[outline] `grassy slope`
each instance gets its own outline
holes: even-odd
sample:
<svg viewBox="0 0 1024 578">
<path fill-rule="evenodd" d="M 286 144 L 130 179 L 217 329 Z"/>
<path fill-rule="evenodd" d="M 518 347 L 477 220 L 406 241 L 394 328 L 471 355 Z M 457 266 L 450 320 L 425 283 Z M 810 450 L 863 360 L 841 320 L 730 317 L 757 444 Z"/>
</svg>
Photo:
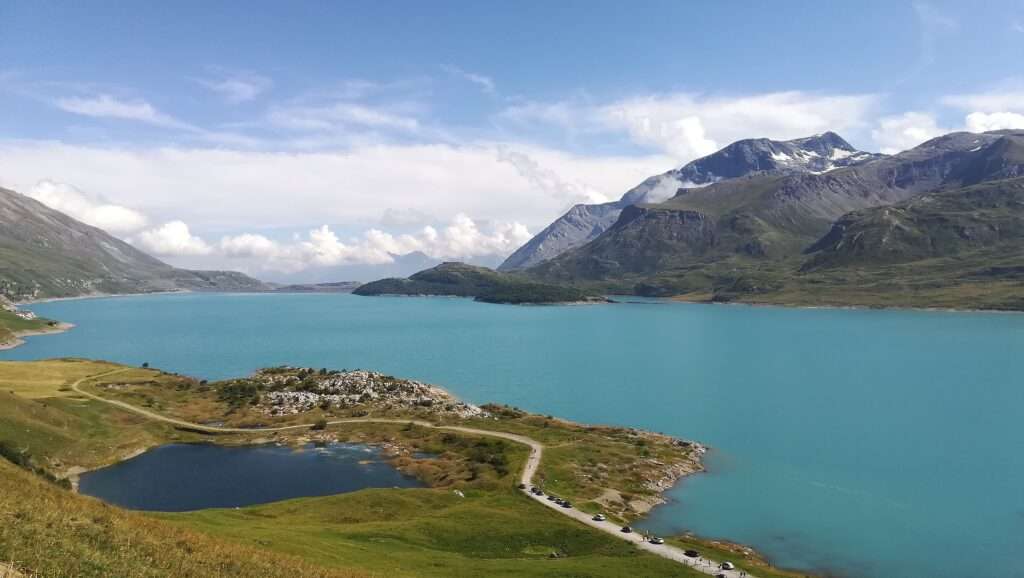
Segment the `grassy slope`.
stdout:
<svg viewBox="0 0 1024 578">
<path fill-rule="evenodd" d="M 12 342 L 16 339 L 18 333 L 40 331 L 45 330 L 51 327 L 51 321 L 44 319 L 25 320 L 8 311 L 0 309 L 0 345 L 6 344 Z"/>
<path fill-rule="evenodd" d="M 354 566 L 389 576 L 701 576 L 671 561 L 640 553 L 627 543 L 586 528 L 509 490 L 494 492 L 469 491 L 464 499 L 447 490 L 373 490 L 322 498 L 303 499 L 234 510 L 217 510 L 160 516 L 185 527 L 295 555 L 326 566 Z M 561 558 L 549 559 L 551 552 L 558 552 Z"/>
<path fill-rule="evenodd" d="M 323 569 L 296 557 L 212 537 L 135 513 L 108 506 L 96 500 L 70 493 L 0 459 L 0 560 L 11 563 L 28 575 L 90 577 L 225 576 L 248 577 L 334 576 L 343 577 L 365 575 L 359 571 Z"/>
</svg>

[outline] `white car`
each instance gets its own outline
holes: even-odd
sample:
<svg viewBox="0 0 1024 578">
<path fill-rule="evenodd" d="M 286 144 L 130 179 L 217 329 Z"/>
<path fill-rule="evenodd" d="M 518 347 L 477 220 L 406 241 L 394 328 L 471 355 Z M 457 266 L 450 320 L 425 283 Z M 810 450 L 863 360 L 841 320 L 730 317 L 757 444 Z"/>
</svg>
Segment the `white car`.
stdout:
<svg viewBox="0 0 1024 578">
<path fill-rule="evenodd" d="M 726 570 L 733 570 L 735 569 L 735 565 L 733 563 L 729 562 L 723 562 L 720 567 L 721 569 Z"/>
<path fill-rule="evenodd" d="M 664 539 L 660 537 L 655 536 L 655 537 L 650 538 L 649 542 L 655 545 L 659 545 L 664 544 Z"/>
<path fill-rule="evenodd" d="M 592 519 L 594 521 L 596 521 L 601 522 L 606 521 L 606 517 L 603 514 L 599 513 L 595 515 L 594 515 Z"/>
</svg>

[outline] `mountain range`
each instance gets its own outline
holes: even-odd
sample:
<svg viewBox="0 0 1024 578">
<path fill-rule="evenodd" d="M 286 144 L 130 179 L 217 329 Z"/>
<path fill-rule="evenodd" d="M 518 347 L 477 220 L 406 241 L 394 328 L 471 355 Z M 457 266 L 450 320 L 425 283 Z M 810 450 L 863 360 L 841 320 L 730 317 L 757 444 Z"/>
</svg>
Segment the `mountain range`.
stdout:
<svg viewBox="0 0 1024 578">
<path fill-rule="evenodd" d="M 0 294 L 14 301 L 99 294 L 136 293 L 183 290 L 248 291 L 268 289 L 262 282 L 240 273 L 228 271 L 197 271 L 175 268 L 96 228 L 76 220 L 33 199 L 10 190 L 0 188 Z"/>
<path fill-rule="evenodd" d="M 725 180 L 757 174 L 770 175 L 783 175 L 801 173 L 821 173 L 840 167 L 851 166 L 879 158 L 883 155 L 858 151 L 833 131 L 789 141 L 778 141 L 762 138 L 737 141 L 714 153 L 662 174 L 653 176 L 628 191 L 617 202 L 576 205 L 507 258 L 499 267 L 499 271 L 511 271 L 529 268 L 597 238 L 617 221 L 623 209 L 638 204 L 659 202 L 676 195 L 679 190 L 698 188 Z"/>
<path fill-rule="evenodd" d="M 572 244 L 522 271 L 531 278 L 548 283 L 566 283 L 610 292 L 679 296 L 696 299 L 882 305 L 897 292 L 902 304 L 1020 308 L 1023 235 L 1018 223 L 1024 214 L 1019 193 L 1024 178 L 1024 131 L 997 131 L 984 133 L 953 132 L 891 157 L 857 152 L 834 133 L 780 143 L 763 139 L 740 141 L 676 171 L 649 179 L 623 197 L 614 220 L 586 240 Z M 680 186 L 670 198 L 652 202 L 653 181 L 667 176 L 703 179 L 704 186 Z M 516 252 L 537 262 L 546 240 L 536 238 Z M 567 217 L 586 207 L 579 205 L 544 231 L 564 231 Z"/>
</svg>

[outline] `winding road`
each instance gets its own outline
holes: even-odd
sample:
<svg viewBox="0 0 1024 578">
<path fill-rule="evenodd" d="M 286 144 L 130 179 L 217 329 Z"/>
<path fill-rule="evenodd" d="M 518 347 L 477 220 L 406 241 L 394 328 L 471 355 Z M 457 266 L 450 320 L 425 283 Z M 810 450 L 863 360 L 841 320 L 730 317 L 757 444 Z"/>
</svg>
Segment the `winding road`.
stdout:
<svg viewBox="0 0 1024 578">
<path fill-rule="evenodd" d="M 622 533 L 619 526 L 609 521 L 600 522 L 593 520 L 590 514 L 571 508 L 564 508 L 542 496 L 533 495 L 529 490 L 543 455 L 543 445 L 534 439 L 517 434 L 457 426 L 444 426 L 418 420 L 383 418 L 350 418 L 341 420 L 328 421 L 326 425 L 337 425 L 357 423 L 367 423 L 414 424 L 418 426 L 482 436 L 500 438 L 529 446 L 530 452 L 520 477 L 521 483 L 526 486 L 524 494 L 541 504 L 588 526 L 602 531 L 633 544 L 643 550 L 679 563 L 710 575 L 731 578 L 756 578 L 752 575 L 736 570 L 722 570 L 719 562 L 701 557 L 691 558 L 686 556 L 683 549 L 666 544 L 656 545 L 646 541 L 639 533 Z M 121 368 L 84 377 L 72 383 L 71 389 L 82 396 L 132 412 L 154 420 L 190 429 L 212 433 L 261 433 L 310 428 L 312 424 L 304 424 L 273 427 L 251 428 L 234 428 L 203 425 L 169 417 L 117 400 L 108 399 L 81 389 L 80 384 L 126 371 L 130 368 Z"/>
</svg>

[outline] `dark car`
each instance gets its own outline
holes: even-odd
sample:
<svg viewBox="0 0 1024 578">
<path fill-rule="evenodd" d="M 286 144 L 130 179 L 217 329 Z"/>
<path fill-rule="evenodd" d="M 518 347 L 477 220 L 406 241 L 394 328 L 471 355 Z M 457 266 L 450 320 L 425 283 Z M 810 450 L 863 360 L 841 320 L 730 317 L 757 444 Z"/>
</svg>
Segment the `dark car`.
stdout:
<svg viewBox="0 0 1024 578">
<path fill-rule="evenodd" d="M 548 495 L 547 497 L 548 501 L 556 501 L 557 499 L 556 497 L 552 495 Z"/>
<path fill-rule="evenodd" d="M 519 489 L 524 490 L 527 488 L 526 484 L 522 483 L 521 482 L 518 486 Z"/>
<path fill-rule="evenodd" d="M 572 504 L 568 500 L 564 500 L 559 504 L 564 508 L 572 508 Z"/>
<path fill-rule="evenodd" d="M 700 556 L 700 552 L 692 549 L 684 550 L 684 554 L 688 557 L 692 558 L 696 558 Z"/>
<path fill-rule="evenodd" d="M 631 527 L 629 526 L 623 526 L 620 531 L 623 533 L 632 533 L 633 531 Z"/>
</svg>

